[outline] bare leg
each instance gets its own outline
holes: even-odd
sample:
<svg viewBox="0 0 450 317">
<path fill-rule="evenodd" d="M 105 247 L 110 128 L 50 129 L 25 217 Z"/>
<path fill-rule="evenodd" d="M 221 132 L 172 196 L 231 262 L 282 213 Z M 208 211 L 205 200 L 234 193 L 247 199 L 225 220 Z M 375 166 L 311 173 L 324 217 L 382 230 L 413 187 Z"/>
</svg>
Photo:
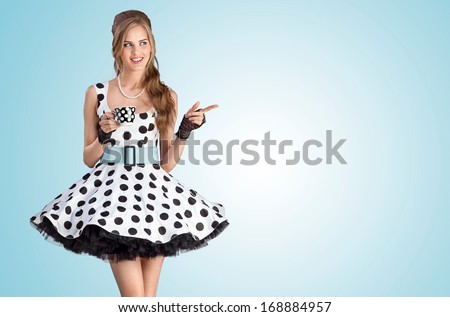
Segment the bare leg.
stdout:
<svg viewBox="0 0 450 317">
<path fill-rule="evenodd" d="M 144 287 L 142 271 L 140 258 L 138 256 L 135 261 L 127 261 L 129 260 L 121 261 L 116 263 L 110 262 L 111 267 L 122 297 L 144 297 Z"/>
<path fill-rule="evenodd" d="M 164 256 L 159 256 L 149 259 L 141 258 L 142 274 L 143 275 L 144 291 L 146 297 L 156 297 L 157 290 L 160 274 L 163 264 Z"/>
</svg>

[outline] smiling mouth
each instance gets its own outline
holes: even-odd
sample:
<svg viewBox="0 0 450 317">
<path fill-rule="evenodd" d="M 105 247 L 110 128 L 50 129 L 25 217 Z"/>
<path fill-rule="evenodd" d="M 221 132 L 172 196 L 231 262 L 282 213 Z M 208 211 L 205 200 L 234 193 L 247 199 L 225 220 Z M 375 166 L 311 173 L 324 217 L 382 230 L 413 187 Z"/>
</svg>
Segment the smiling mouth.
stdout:
<svg viewBox="0 0 450 317">
<path fill-rule="evenodd" d="M 143 57 L 139 58 L 132 58 L 131 61 L 135 64 L 139 64 L 143 59 Z"/>
</svg>

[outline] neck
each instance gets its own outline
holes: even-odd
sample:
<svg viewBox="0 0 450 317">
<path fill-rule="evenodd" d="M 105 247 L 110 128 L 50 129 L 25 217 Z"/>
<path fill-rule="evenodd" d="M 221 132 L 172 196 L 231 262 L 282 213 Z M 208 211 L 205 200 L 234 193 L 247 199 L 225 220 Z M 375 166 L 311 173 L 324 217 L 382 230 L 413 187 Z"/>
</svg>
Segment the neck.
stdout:
<svg viewBox="0 0 450 317">
<path fill-rule="evenodd" d="M 120 78 L 121 86 L 125 87 L 129 90 L 138 89 L 142 89 L 143 80 L 145 75 L 141 72 L 128 72 L 125 70 L 119 74 Z"/>
</svg>

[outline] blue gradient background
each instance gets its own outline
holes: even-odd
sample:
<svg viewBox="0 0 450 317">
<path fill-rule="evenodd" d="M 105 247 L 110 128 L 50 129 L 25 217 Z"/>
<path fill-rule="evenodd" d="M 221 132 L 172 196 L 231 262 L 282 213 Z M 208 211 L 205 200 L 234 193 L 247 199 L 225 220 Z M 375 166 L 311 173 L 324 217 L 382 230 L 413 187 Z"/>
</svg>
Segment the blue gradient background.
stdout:
<svg viewBox="0 0 450 317">
<path fill-rule="evenodd" d="M 119 296 L 109 265 L 91 256 L 73 254 L 45 240 L 28 223 L 28 218 L 90 169 L 83 164 L 83 100 L 87 86 L 114 77 L 110 27 L 115 14 L 126 9 L 144 10 L 152 20 L 162 80 L 178 93 L 181 114 L 199 99 L 202 107 L 217 102 L 221 107 L 207 114 L 208 123 L 194 134 L 198 140 L 217 139 L 226 144 L 231 140 L 262 139 L 267 131 L 278 142 L 289 138 L 294 144 L 285 155 L 278 155 L 272 145 L 272 157 L 278 159 L 275 166 L 262 161 L 252 167 L 239 164 L 240 158 L 251 159 L 235 146 L 232 164 L 177 166 L 172 174 L 213 201 L 224 203 L 231 226 L 205 248 L 165 260 L 159 287 L 158 296 L 450 296 L 449 218 L 449 58 L 450 1 L 77 1 L 2 1 L 0 25 L 2 32 L 1 68 L 2 124 L 3 147 L 1 158 L 2 189 L 0 287 L 1 296 Z M 285 160 L 306 141 L 313 138 L 325 143 L 325 130 L 333 130 L 333 143 L 347 139 L 339 151 L 348 164 L 332 163 L 286 165 Z M 311 157 L 325 157 L 324 147 L 311 151 Z M 262 143 L 252 148 L 264 155 Z"/>
</svg>

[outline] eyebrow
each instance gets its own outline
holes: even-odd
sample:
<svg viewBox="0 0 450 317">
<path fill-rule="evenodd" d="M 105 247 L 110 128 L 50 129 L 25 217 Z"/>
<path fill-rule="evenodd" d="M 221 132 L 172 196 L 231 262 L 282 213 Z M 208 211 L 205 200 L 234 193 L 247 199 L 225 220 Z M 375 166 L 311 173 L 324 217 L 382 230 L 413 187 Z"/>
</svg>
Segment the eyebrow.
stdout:
<svg viewBox="0 0 450 317">
<path fill-rule="evenodd" d="M 140 42 L 149 40 L 146 38 L 144 39 L 138 41 Z M 133 42 L 131 41 L 125 40 L 124 42 Z"/>
</svg>

